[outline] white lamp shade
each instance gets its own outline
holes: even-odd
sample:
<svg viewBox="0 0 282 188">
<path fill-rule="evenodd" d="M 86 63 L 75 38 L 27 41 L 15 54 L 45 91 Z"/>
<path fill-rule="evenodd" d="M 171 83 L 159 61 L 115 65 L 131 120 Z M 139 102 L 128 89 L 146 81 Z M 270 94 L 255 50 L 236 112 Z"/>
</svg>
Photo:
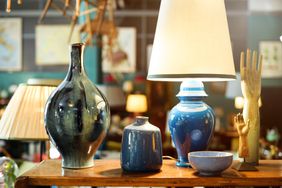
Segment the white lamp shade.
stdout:
<svg viewBox="0 0 282 188">
<path fill-rule="evenodd" d="M 147 99 L 145 95 L 141 94 L 130 94 L 127 99 L 126 106 L 126 111 L 131 112 L 138 113 L 142 113 L 147 111 Z"/>
<path fill-rule="evenodd" d="M 17 89 L 10 101 L 1 119 L 0 124 L 0 139 L 15 140 L 47 140 L 48 138 L 44 125 L 44 110 L 45 104 L 48 98 L 51 93 L 56 87 L 48 86 L 43 86 L 27 85 L 21 84 Z"/>
<path fill-rule="evenodd" d="M 225 7 L 224 0 L 162 0 L 161 3 L 151 57 L 148 73 L 148 80 L 173 81 L 182 81 L 188 78 L 196 78 L 205 81 L 214 81 L 235 79 L 235 72 L 228 26 Z"/>
</svg>

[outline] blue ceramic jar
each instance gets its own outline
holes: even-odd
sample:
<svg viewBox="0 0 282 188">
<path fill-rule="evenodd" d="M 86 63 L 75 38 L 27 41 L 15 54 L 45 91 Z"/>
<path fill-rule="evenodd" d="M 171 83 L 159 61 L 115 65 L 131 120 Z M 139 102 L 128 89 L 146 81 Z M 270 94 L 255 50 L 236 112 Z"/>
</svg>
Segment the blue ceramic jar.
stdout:
<svg viewBox="0 0 282 188">
<path fill-rule="evenodd" d="M 204 86 L 202 82 L 198 81 L 185 81 L 181 84 L 180 91 L 177 95 L 180 101 L 170 112 L 168 120 L 169 127 L 172 139 L 176 148 L 178 156 L 178 161 L 176 165 L 182 167 L 188 167 L 188 152 L 195 151 L 206 150 L 214 129 L 215 120 L 215 116 L 213 110 L 206 104 L 201 100 L 208 95 L 204 92 Z"/>
<path fill-rule="evenodd" d="M 94 86 L 87 76 L 83 66 L 83 55 L 84 45 L 80 43 L 71 45 L 71 61 L 68 72 L 65 79 L 51 95 L 46 103 L 45 112 L 45 126 L 51 141 L 56 147 L 62 156 L 62 167 L 67 168 L 86 168 L 94 165 L 93 158 L 96 151 L 106 135 L 110 120 L 110 111 L 108 103 L 105 98 L 95 85 Z"/>
<path fill-rule="evenodd" d="M 149 171 L 156 171 L 161 169 L 162 163 L 162 143 L 160 129 L 153 125 L 148 122 L 148 117 L 141 116 L 137 116 L 135 122 L 124 129 L 122 140 L 121 159 L 121 166 L 123 170 L 128 171 L 138 171 L 142 172 Z"/>
</svg>

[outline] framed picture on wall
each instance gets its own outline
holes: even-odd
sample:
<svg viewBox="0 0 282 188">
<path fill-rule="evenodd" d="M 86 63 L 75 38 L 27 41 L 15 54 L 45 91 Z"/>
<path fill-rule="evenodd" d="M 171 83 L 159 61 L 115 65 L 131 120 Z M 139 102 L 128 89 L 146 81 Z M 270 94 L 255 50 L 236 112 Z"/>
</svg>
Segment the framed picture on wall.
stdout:
<svg viewBox="0 0 282 188">
<path fill-rule="evenodd" d="M 22 20 L 19 18 L 0 18 L 0 71 L 20 71 L 22 68 Z"/>
<path fill-rule="evenodd" d="M 263 55 L 262 74 L 262 78 L 271 78 L 282 77 L 282 43 L 279 41 L 261 41 L 259 44 L 260 53 Z"/>
<path fill-rule="evenodd" d="M 102 43 L 103 41 L 102 56 L 102 66 L 103 72 L 110 73 L 118 72 L 121 73 L 131 73 L 135 72 L 136 68 L 136 29 L 133 27 L 118 27 L 118 34 L 117 39 L 113 41 L 111 47 L 109 44 L 109 40 L 107 36 L 103 36 Z"/>
<path fill-rule="evenodd" d="M 39 65 L 45 66 L 52 65 L 60 65 L 69 64 L 69 46 L 71 43 L 75 43 L 80 42 L 79 27 L 75 27 L 72 36 L 70 43 L 68 41 L 69 35 L 71 30 L 69 25 L 61 25 L 55 24 L 57 25 L 38 25 L 37 24 L 35 33 L 36 37 L 36 49 L 35 47 L 36 53 L 36 64 Z"/>
</svg>

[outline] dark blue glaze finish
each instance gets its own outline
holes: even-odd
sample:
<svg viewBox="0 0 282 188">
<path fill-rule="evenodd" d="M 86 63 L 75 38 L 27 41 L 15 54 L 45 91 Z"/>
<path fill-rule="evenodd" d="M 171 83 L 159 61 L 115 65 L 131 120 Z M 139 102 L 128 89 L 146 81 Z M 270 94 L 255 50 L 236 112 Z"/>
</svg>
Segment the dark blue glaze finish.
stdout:
<svg viewBox="0 0 282 188">
<path fill-rule="evenodd" d="M 180 101 L 170 112 L 168 122 L 171 136 L 176 148 L 178 156 L 178 161 L 176 165 L 182 167 L 188 167 L 188 153 L 194 151 L 206 150 L 214 129 L 215 119 L 214 113 L 212 109 L 205 103 L 201 100 L 207 95 L 204 91 L 203 84 L 197 81 L 185 81 L 181 84 L 181 88 L 179 93 L 177 96 Z"/>
<path fill-rule="evenodd" d="M 124 129 L 122 140 L 121 162 L 121 166 L 123 170 L 128 171 L 140 171 L 138 172 L 155 171 L 160 170 L 162 163 L 162 145 L 160 129 L 153 125 L 148 122 L 148 117 L 137 116 L 135 122 Z"/>
<path fill-rule="evenodd" d="M 62 167 L 67 168 L 85 168 L 93 166 L 93 156 L 106 135 L 106 131 L 110 122 L 110 112 L 108 103 L 103 95 L 92 83 L 88 78 L 84 70 L 83 63 L 83 55 L 84 45 L 80 43 L 71 45 L 71 61 L 68 72 L 65 79 L 51 95 L 46 103 L 45 112 L 45 126 L 48 134 L 51 141 L 62 155 Z"/>
</svg>

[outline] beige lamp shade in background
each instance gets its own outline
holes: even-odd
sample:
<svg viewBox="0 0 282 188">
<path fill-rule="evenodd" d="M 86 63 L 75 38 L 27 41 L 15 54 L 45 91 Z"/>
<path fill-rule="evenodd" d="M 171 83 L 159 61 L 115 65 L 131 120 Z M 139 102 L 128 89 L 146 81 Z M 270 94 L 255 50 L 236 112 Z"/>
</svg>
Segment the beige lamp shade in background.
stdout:
<svg viewBox="0 0 282 188">
<path fill-rule="evenodd" d="M 29 80 L 29 84 L 21 84 L 17 89 L 11 99 L 1 119 L 0 124 L 0 139 L 13 140 L 47 140 L 48 138 L 44 125 L 44 110 L 45 104 L 48 98 L 51 93 L 56 87 L 59 81 L 55 80 L 50 81 L 46 80 L 39 81 L 32 79 L 34 80 Z"/>
<path fill-rule="evenodd" d="M 126 111 L 136 113 L 143 113 L 147 111 L 147 100 L 146 95 L 140 94 L 130 94 L 129 96 L 128 94 L 126 105 Z"/>
<path fill-rule="evenodd" d="M 155 35 L 147 78 L 150 80 L 171 81 L 182 81 L 188 78 L 199 79 L 202 81 L 210 81 L 235 79 L 235 72 L 228 26 L 225 7 L 224 0 L 162 0 L 161 3 Z"/>
</svg>

